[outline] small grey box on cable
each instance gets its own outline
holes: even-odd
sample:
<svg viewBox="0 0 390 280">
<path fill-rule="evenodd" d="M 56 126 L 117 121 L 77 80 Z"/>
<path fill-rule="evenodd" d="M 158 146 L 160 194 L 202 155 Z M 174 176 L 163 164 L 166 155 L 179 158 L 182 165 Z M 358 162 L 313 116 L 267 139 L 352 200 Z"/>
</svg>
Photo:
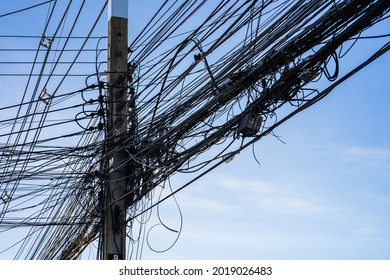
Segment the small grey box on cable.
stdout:
<svg viewBox="0 0 390 280">
<path fill-rule="evenodd" d="M 263 120 L 262 116 L 253 112 L 249 112 L 243 116 L 239 124 L 238 128 L 238 132 L 242 134 L 243 137 L 248 137 L 255 136 L 259 131 L 261 127 Z"/>
</svg>

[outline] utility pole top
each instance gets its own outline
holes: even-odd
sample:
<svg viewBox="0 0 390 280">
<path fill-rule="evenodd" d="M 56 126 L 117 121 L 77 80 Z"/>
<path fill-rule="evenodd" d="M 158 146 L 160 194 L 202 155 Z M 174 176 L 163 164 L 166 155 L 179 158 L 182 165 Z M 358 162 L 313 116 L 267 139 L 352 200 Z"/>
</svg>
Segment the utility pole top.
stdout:
<svg viewBox="0 0 390 280">
<path fill-rule="evenodd" d="M 108 20 L 109 20 L 113 17 L 128 19 L 128 0 L 109 0 L 108 9 Z"/>
</svg>

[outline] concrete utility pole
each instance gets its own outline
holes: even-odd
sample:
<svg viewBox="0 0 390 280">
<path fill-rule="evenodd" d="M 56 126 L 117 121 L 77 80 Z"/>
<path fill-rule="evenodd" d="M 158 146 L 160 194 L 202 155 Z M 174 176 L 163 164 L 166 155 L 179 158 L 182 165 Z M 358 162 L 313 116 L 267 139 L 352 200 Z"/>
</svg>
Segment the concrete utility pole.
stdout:
<svg viewBox="0 0 390 280">
<path fill-rule="evenodd" d="M 104 195 L 105 200 L 104 207 L 105 205 L 103 232 L 103 259 L 125 259 L 126 221 L 126 204 L 124 199 L 118 199 L 126 192 L 126 182 L 127 172 L 125 162 L 127 158 L 126 153 L 122 147 L 123 142 L 127 136 L 127 78 L 128 66 L 127 62 L 128 50 L 128 0 L 109 0 L 108 37 L 108 87 L 107 142 L 107 153 L 109 157 L 109 173 Z"/>
</svg>

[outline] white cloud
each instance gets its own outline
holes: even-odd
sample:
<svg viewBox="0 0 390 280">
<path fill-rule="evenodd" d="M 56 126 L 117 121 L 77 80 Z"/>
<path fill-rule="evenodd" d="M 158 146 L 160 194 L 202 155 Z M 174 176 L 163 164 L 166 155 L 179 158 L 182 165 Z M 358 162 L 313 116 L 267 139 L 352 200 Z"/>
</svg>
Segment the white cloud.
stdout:
<svg viewBox="0 0 390 280">
<path fill-rule="evenodd" d="M 385 192 L 377 181 L 368 180 L 373 173 L 386 175 L 382 170 L 390 161 L 390 150 L 357 146 L 350 147 L 338 145 L 317 145 L 315 150 L 303 155 L 301 151 L 286 159 L 268 158 L 266 164 L 259 169 L 250 165 L 247 158 L 242 158 L 235 166 L 231 164 L 201 179 L 179 194 L 178 201 L 182 207 L 185 221 L 182 238 L 191 244 L 202 244 L 196 254 L 218 258 L 231 256 L 231 252 L 240 252 L 241 256 L 257 258 L 262 257 L 276 257 L 295 258 L 311 256 L 318 258 L 328 258 L 337 257 L 352 258 L 356 252 L 363 256 L 369 256 L 364 249 L 370 246 L 379 251 L 381 244 L 385 244 L 382 237 L 388 232 L 388 227 L 384 226 L 382 212 L 387 214 L 388 204 L 384 196 Z M 231 242 L 240 238 L 235 249 Z M 363 165 L 376 163 L 375 169 Z"/>
<path fill-rule="evenodd" d="M 390 163 L 390 149 L 373 147 L 375 148 L 368 147 L 364 147 L 352 146 L 353 147 L 348 147 L 344 149 L 344 153 L 349 159 L 357 161 L 368 164 L 386 164 Z"/>
<path fill-rule="evenodd" d="M 317 217 L 325 215 L 335 212 L 335 209 L 329 205 L 329 200 L 319 197 L 313 193 L 304 193 L 287 180 L 282 183 L 272 183 L 259 180 L 244 179 L 221 174 L 217 174 L 192 186 L 191 191 L 181 195 L 180 199 L 180 203 L 186 207 L 200 211 L 215 211 L 229 213 L 234 213 L 241 212 L 243 216 L 249 207 L 253 211 L 257 211 L 274 215 L 308 215 L 311 217 Z"/>
</svg>

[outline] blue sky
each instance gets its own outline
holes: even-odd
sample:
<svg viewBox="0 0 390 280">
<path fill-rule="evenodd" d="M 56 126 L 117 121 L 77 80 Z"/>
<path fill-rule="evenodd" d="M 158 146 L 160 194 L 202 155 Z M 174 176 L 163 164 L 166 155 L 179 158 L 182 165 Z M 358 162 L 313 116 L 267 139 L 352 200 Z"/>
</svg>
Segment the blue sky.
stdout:
<svg viewBox="0 0 390 280">
<path fill-rule="evenodd" d="M 390 54 L 388 53 L 338 87 L 326 98 L 277 128 L 274 132 L 280 139 L 269 135 L 235 157 L 233 161 L 223 165 L 185 189 L 175 196 L 183 216 L 182 231 L 175 245 L 165 253 L 157 253 L 149 249 L 160 250 L 170 247 L 177 236 L 161 226 L 154 227 L 155 215 L 150 222 L 148 240 L 150 247 L 145 243 L 142 255 L 143 259 L 390 259 L 390 125 L 388 113 L 390 109 Z M 388 38 L 378 40 L 359 41 L 349 56 L 340 62 L 341 72 L 345 73 L 386 42 Z M 147 13 L 140 15 L 143 10 L 151 14 L 162 1 L 151 1 L 157 5 L 154 9 L 147 9 L 143 1 L 133 1 L 129 8 L 134 10 L 129 19 L 130 27 L 139 28 L 148 20 Z M 170 199 L 160 207 L 161 218 L 174 229 L 180 228 L 180 215 L 174 200 Z M 6 28 L 21 29 L 28 34 L 43 27 L 44 20 L 31 26 L 29 21 L 19 21 L 17 26 L 4 25 L 5 19 L 0 19 L 0 33 L 7 32 Z M 388 33 L 390 22 L 387 18 L 372 34 Z M 0 14 L 18 8 L 7 2 L 1 3 Z M 172 183 L 173 190 L 187 180 L 179 175 Z M 31 15 L 45 15 L 44 8 L 31 11 Z M 8 85 L 14 90 L 17 99 L 18 89 L 13 85 Z M 104 34 L 103 24 L 96 33 Z M 0 74 L 7 71 L 0 65 Z M 24 1 L 32 4 L 40 1 Z M 0 255 L 2 259 L 9 256 Z"/>
<path fill-rule="evenodd" d="M 390 105 L 388 74 L 390 70 L 390 54 L 386 54 L 337 88 L 326 98 L 277 128 L 274 132 L 284 143 L 272 136 L 268 136 L 240 154 L 231 162 L 223 165 L 180 193 L 176 197 L 184 217 L 183 231 L 175 246 L 165 253 L 157 254 L 144 249 L 144 258 L 199 259 L 390 259 L 390 129 L 389 114 Z M 343 74 L 364 60 L 372 50 L 386 42 L 387 38 L 375 41 L 359 42 L 350 56 L 341 62 L 340 70 Z M 165 240 L 174 239 L 168 231 L 163 235 L 163 229 L 159 233 L 149 234 L 153 249 L 165 248 L 158 236 L 167 236 Z M 166 210 L 168 222 L 172 218 L 177 224 L 178 216 L 175 205 L 172 201 L 161 208 Z M 382 34 L 390 30 L 390 22 L 387 20 L 370 34 Z M 254 160 L 253 152 L 259 161 L 260 165 Z M 170 242 L 163 244 L 168 247 Z"/>
<path fill-rule="evenodd" d="M 389 227 L 390 199 L 390 124 L 388 120 L 390 84 L 386 81 L 390 68 L 390 56 L 387 54 L 342 85 L 326 98 L 282 125 L 274 131 L 284 143 L 272 136 L 268 136 L 254 145 L 254 152 L 261 165 L 254 160 L 252 148 L 245 150 L 231 162 L 224 165 L 180 193 L 177 198 L 184 217 L 183 231 L 177 243 L 171 250 L 160 255 L 144 253 L 146 258 L 247 259 L 388 259 L 390 244 Z M 172 202 L 172 212 L 176 208 Z"/>
<path fill-rule="evenodd" d="M 389 230 L 390 194 L 389 190 L 390 176 L 390 125 L 388 121 L 388 99 L 389 85 L 385 81 L 389 68 L 389 54 L 347 82 L 322 101 L 275 130 L 275 134 L 280 135 L 285 144 L 270 135 L 255 145 L 255 153 L 261 165 L 254 160 L 251 150 L 247 150 L 238 156 L 230 163 L 224 165 L 181 193 L 177 197 L 184 216 L 183 232 L 177 244 L 170 251 L 160 255 L 150 254 L 146 258 L 157 258 L 238 259 L 388 259 L 390 244 Z"/>
</svg>

